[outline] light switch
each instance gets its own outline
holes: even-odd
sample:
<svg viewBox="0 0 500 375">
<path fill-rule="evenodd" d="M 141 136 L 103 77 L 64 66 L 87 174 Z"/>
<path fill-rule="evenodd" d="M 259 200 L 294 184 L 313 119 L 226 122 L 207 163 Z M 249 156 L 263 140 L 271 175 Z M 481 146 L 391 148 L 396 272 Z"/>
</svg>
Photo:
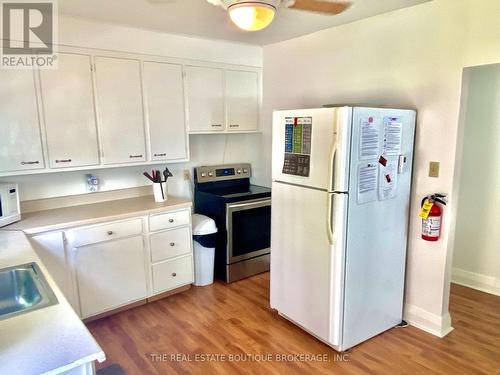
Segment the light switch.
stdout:
<svg viewBox="0 0 500 375">
<path fill-rule="evenodd" d="M 432 161 L 429 164 L 429 177 L 439 177 L 440 162 Z"/>
</svg>

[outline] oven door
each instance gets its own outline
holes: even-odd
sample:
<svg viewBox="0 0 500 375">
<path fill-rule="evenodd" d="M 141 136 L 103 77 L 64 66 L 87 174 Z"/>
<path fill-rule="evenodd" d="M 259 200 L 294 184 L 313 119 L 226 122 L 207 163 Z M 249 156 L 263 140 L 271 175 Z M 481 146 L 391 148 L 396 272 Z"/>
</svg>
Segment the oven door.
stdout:
<svg viewBox="0 0 500 375">
<path fill-rule="evenodd" d="M 227 249 L 227 258 L 228 264 L 270 253 L 271 219 L 271 198 L 252 200 L 242 202 L 228 203 L 226 207 Z"/>
</svg>

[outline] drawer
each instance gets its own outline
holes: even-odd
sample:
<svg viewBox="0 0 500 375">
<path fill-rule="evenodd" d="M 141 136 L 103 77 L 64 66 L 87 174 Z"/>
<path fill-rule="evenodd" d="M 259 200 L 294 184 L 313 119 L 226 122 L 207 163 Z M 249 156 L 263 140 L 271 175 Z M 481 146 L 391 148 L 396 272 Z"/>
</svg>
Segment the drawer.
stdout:
<svg viewBox="0 0 500 375">
<path fill-rule="evenodd" d="M 74 247 L 79 247 L 84 245 L 97 243 L 105 241 L 117 239 L 130 236 L 141 235 L 143 231 L 142 219 L 140 218 L 131 220 L 108 223 L 100 225 L 85 227 L 73 230 L 72 231 Z"/>
<path fill-rule="evenodd" d="M 152 266 L 153 292 L 155 294 L 161 293 L 193 282 L 193 271 L 192 256 L 191 255 L 184 257 L 170 260 L 155 264 Z"/>
<path fill-rule="evenodd" d="M 182 227 L 176 229 L 155 233 L 150 236 L 151 254 L 151 258 L 152 262 L 158 262 L 169 258 L 191 253 L 191 244 L 192 240 L 189 227 Z"/>
<path fill-rule="evenodd" d="M 169 212 L 150 216 L 149 221 L 150 231 L 157 231 L 163 229 L 168 229 L 176 227 L 185 225 L 189 225 L 190 221 L 190 210 L 182 210 L 184 211 Z"/>
</svg>

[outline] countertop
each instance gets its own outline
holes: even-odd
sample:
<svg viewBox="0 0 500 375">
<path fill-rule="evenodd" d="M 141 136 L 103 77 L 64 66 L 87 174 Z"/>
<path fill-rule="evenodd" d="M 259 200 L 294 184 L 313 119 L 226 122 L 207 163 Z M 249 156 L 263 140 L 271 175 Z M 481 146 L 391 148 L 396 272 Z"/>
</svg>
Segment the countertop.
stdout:
<svg viewBox="0 0 500 375">
<path fill-rule="evenodd" d="M 18 231 L 10 232 L 0 232 L 0 269 L 12 266 L 33 262 L 38 264 L 58 300 L 58 304 L 23 314 L 0 321 L 0 374 L 57 374 L 95 360 L 101 362 L 105 360 L 105 354 L 77 315 L 73 310 L 32 248 L 24 234 Z"/>
<path fill-rule="evenodd" d="M 115 200 L 90 204 L 25 213 L 20 221 L 0 229 L 0 269 L 12 266 L 35 262 L 39 265 L 46 279 L 58 299 L 58 304 L 23 314 L 0 321 L 0 374 L 38 374 L 42 373 L 57 374 L 96 360 L 100 362 L 105 361 L 105 354 L 70 305 L 31 246 L 25 234 L 31 235 L 52 230 L 57 230 L 138 216 L 191 207 L 193 202 L 186 199 L 171 197 L 165 203 L 155 203 L 153 196 L 140 196 L 142 197 Z"/>
<path fill-rule="evenodd" d="M 192 202 L 188 199 L 172 197 L 170 195 L 166 202 L 160 203 L 155 203 L 153 196 L 142 196 L 140 197 L 116 200 L 90 204 L 25 213 L 21 214 L 21 221 L 11 224 L 1 229 L 3 230 L 16 231 L 22 231 L 27 234 L 31 235 L 52 230 L 59 230 L 84 225 L 94 224 L 102 222 L 122 219 L 130 217 L 176 209 L 187 208 L 192 206 Z"/>
</svg>

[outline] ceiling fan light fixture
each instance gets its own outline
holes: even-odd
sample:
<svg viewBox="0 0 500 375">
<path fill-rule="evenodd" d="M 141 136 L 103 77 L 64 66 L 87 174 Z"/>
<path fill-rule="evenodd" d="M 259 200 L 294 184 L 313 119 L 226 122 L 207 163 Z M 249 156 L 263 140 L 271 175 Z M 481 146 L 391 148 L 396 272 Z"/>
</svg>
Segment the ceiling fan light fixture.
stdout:
<svg viewBox="0 0 500 375">
<path fill-rule="evenodd" d="M 229 16 L 234 24 L 240 28 L 247 31 L 257 31 L 266 28 L 273 21 L 276 10 L 276 8 L 268 4 L 257 2 L 245 2 L 237 3 L 228 7 Z"/>
</svg>

